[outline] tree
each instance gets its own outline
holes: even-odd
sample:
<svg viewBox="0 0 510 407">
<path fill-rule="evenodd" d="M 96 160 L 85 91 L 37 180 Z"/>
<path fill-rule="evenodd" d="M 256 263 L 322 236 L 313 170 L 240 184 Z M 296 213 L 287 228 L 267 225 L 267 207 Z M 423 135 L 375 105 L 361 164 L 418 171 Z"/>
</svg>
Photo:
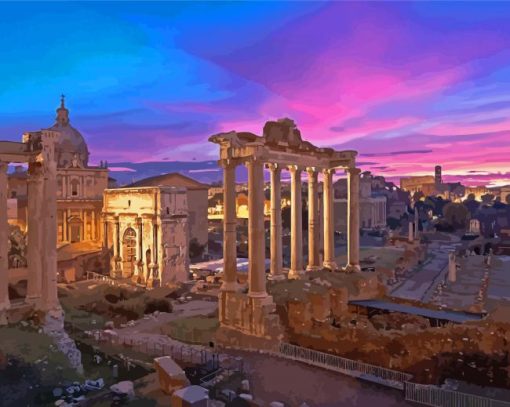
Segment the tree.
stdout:
<svg viewBox="0 0 510 407">
<path fill-rule="evenodd" d="M 203 254 L 205 250 L 205 245 L 201 245 L 196 238 L 192 238 L 189 243 L 189 255 L 192 259 L 201 257 Z"/>
<path fill-rule="evenodd" d="M 462 204 L 458 203 L 454 203 L 450 202 L 444 206 L 443 210 L 443 214 L 445 222 L 449 225 L 455 229 L 464 228 L 468 219 L 469 213 L 468 209 Z"/>
</svg>

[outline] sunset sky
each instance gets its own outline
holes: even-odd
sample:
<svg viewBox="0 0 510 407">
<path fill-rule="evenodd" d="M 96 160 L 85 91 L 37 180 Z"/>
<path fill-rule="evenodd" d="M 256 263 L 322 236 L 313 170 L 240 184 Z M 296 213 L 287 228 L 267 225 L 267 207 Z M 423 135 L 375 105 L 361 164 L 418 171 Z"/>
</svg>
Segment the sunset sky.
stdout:
<svg viewBox="0 0 510 407">
<path fill-rule="evenodd" d="M 218 147 L 207 142 L 208 136 L 221 131 L 240 130 L 260 133 L 265 121 L 283 117 L 294 118 L 304 137 L 318 145 L 359 151 L 360 168 L 390 177 L 432 174 L 434 165 L 442 163 L 446 180 L 462 180 L 466 185 L 510 183 L 510 3 L 467 2 L 447 3 L 428 2 L 410 3 L 313 2 L 245 3 L 91 3 L 0 3 L 0 139 L 19 140 L 22 132 L 51 126 L 61 93 L 66 94 L 72 124 L 84 134 L 91 151 L 91 161 L 122 162 L 216 160 Z"/>
</svg>

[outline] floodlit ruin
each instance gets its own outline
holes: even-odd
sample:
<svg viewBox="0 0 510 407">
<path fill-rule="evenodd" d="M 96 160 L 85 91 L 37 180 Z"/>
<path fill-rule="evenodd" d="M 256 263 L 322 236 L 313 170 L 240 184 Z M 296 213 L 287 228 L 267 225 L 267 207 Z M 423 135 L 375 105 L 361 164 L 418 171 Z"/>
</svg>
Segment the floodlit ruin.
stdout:
<svg viewBox="0 0 510 407">
<path fill-rule="evenodd" d="M 27 282 L 27 295 L 25 301 L 17 306 L 32 305 L 34 309 L 52 315 L 61 316 L 61 309 L 57 295 L 57 228 L 56 215 L 57 181 L 56 172 L 55 145 L 58 140 L 59 133 L 49 130 L 43 130 L 23 134 L 23 143 L 0 141 L 0 321 L 4 324 L 8 322 L 9 311 L 14 305 L 10 303 L 8 288 L 9 277 L 8 266 L 8 235 L 9 231 L 7 213 L 7 169 L 9 163 L 27 163 L 29 168 L 28 187 L 29 204 L 27 218 L 27 261 L 28 265 Z"/>
<path fill-rule="evenodd" d="M 223 168 L 224 206 L 223 228 L 224 232 L 224 278 L 220 300 L 220 321 L 222 326 L 252 335 L 269 338 L 279 334 L 279 323 L 273 300 L 266 290 L 264 207 L 264 167 L 268 168 L 271 175 L 271 261 L 269 279 L 287 279 L 282 266 L 282 237 L 280 192 L 282 171 L 289 170 L 291 177 L 291 263 L 287 278 L 299 278 L 309 271 L 325 268 L 333 271 L 340 270 L 351 272 L 359 271 L 359 170 L 355 165 L 356 151 L 336 151 L 330 148 L 320 148 L 302 140 L 300 132 L 291 119 L 266 122 L 262 137 L 251 133 L 234 131 L 213 136 L 208 140 L 221 146 L 219 165 Z M 239 292 L 236 277 L 236 205 L 235 176 L 236 166 L 246 165 L 248 172 L 248 208 L 249 212 L 248 229 L 249 261 L 248 294 Z M 348 174 L 348 262 L 341 269 L 335 262 L 332 176 L 337 169 L 344 169 Z M 308 265 L 303 265 L 302 206 L 302 176 L 305 171 L 307 175 L 309 208 L 308 215 Z M 319 174 L 323 175 L 324 207 L 324 230 L 319 230 L 319 199 L 318 194 Z M 323 258 L 321 262 L 320 233 L 324 236 Z"/>
</svg>

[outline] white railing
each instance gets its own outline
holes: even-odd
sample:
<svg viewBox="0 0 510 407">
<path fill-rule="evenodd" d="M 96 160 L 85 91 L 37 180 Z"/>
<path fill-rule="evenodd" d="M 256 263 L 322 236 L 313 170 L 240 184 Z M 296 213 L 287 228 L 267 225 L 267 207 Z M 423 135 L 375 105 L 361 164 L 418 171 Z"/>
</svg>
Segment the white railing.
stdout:
<svg viewBox="0 0 510 407">
<path fill-rule="evenodd" d="M 406 373 L 354 360 L 349 359 L 326 353 L 285 343 L 281 343 L 279 349 L 279 354 L 294 360 L 301 361 L 316 366 L 322 367 L 355 377 L 372 381 L 402 390 L 404 389 L 404 383 L 408 381 L 412 378 L 411 374 Z"/>
<path fill-rule="evenodd" d="M 510 407 L 510 402 L 501 401 L 471 394 L 444 389 L 436 386 L 419 384 L 409 382 L 405 382 L 405 400 L 415 402 L 422 404 L 435 407 L 462 407 L 466 406 L 473 407 Z"/>
<path fill-rule="evenodd" d="M 87 271 L 87 280 L 89 280 L 104 281 L 111 285 L 118 285 L 118 282 L 114 279 L 107 275 L 105 275 L 90 271 Z"/>
</svg>

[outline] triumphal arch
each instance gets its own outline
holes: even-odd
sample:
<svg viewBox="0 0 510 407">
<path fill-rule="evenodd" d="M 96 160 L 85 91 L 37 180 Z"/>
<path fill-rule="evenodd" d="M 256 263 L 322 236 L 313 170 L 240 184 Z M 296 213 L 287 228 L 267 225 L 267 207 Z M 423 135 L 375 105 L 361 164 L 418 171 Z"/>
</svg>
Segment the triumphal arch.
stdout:
<svg viewBox="0 0 510 407">
<path fill-rule="evenodd" d="M 57 185 L 55 151 L 55 145 L 60 133 L 48 130 L 36 131 L 23 134 L 23 142 L 0 141 L 0 323 L 8 322 L 8 311 L 11 307 L 8 289 L 9 278 L 8 261 L 8 246 L 9 232 L 7 210 L 7 169 L 9 163 L 28 163 L 28 175 L 27 252 L 28 267 L 26 303 L 33 305 L 34 309 L 48 313 L 62 313 L 57 294 L 57 233 L 56 210 Z"/>
<path fill-rule="evenodd" d="M 272 337 L 271 330 L 277 324 L 273 301 L 266 290 L 264 207 L 264 167 L 269 168 L 271 185 L 271 217 L 270 238 L 271 258 L 269 279 L 286 279 L 282 265 L 281 174 L 285 169 L 291 173 L 291 260 L 288 278 L 299 278 L 309 271 L 324 269 L 352 272 L 359 271 L 359 170 L 355 165 L 356 151 L 336 151 L 330 148 L 319 148 L 302 139 L 299 130 L 289 118 L 265 123 L 262 137 L 248 132 L 231 132 L 214 135 L 208 140 L 220 146 L 220 165 L 223 169 L 224 215 L 223 223 L 224 232 L 224 278 L 220 300 L 220 321 L 223 326 L 256 336 Z M 236 257 L 236 205 L 235 172 L 238 165 L 246 165 L 248 172 L 248 201 L 249 210 L 248 231 L 249 265 L 247 295 L 239 293 L 237 282 Z M 334 245 L 333 175 L 336 169 L 344 169 L 348 175 L 348 243 L 347 264 L 340 269 L 335 262 Z M 308 182 L 308 263 L 305 268 L 303 260 L 302 215 L 302 176 L 306 171 Z M 319 173 L 323 179 L 323 231 L 319 230 Z M 323 233 L 324 248 L 321 262 L 320 233 Z"/>
</svg>

